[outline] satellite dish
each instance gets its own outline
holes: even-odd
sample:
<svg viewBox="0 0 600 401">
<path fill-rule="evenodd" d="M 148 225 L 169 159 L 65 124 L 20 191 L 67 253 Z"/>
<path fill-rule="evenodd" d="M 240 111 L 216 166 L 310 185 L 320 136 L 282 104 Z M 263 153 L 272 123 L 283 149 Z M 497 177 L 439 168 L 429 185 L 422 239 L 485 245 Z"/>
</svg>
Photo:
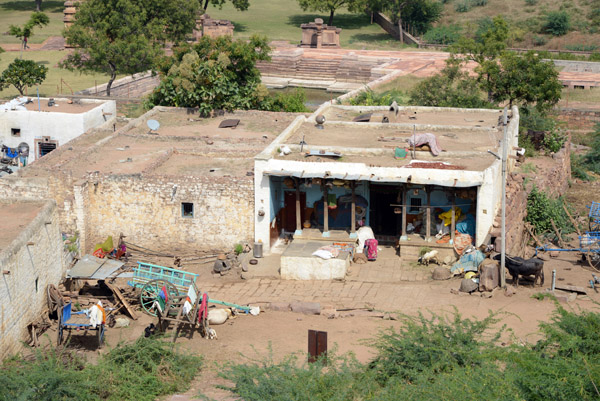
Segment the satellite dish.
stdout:
<svg viewBox="0 0 600 401">
<path fill-rule="evenodd" d="M 159 129 L 160 125 L 160 124 L 158 121 L 151 119 L 147 121 L 147 125 L 149 128 L 150 129 L 149 133 L 150 133 Z"/>
</svg>

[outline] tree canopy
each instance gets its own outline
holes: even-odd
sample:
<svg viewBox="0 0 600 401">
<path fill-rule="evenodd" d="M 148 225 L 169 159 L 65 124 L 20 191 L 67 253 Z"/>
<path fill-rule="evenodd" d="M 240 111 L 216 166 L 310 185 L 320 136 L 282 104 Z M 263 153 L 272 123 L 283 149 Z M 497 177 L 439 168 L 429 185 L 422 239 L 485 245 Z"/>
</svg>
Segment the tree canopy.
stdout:
<svg viewBox="0 0 600 401">
<path fill-rule="evenodd" d="M 45 80 L 48 68 L 31 60 L 15 59 L 0 76 L 0 91 L 10 86 L 14 86 L 19 91 L 20 95 L 24 95 L 25 88 L 40 84 Z"/>
<path fill-rule="evenodd" d="M 346 8 L 352 12 L 364 12 L 365 6 L 365 0 L 298 0 L 300 7 L 305 11 L 329 12 L 329 19 L 327 24 L 331 26 L 333 23 L 334 13 L 341 8 Z"/>
<path fill-rule="evenodd" d="M 250 4 L 249 0 L 230 0 L 232 4 L 235 9 L 241 11 L 245 11 L 249 9 Z M 228 1 L 226 0 L 204 0 L 204 4 L 203 8 L 205 12 L 206 11 L 209 4 L 209 3 L 216 7 L 220 8 L 224 7 L 222 6 Z"/>
<path fill-rule="evenodd" d="M 370 10 L 375 11 L 379 11 L 385 13 L 395 24 L 402 25 L 403 23 L 408 24 L 416 30 L 421 35 L 431 28 L 432 24 L 441 18 L 443 10 L 443 6 L 440 2 L 433 0 L 367 0 L 367 5 Z"/>
<path fill-rule="evenodd" d="M 425 80 L 415 88 L 411 95 L 412 100 L 420 104 L 433 106 L 482 107 L 475 99 L 483 91 L 487 93 L 487 102 L 482 103 L 498 105 L 507 102 L 511 107 L 514 103 L 523 106 L 535 106 L 539 112 L 544 113 L 550 109 L 560 100 L 562 87 L 553 63 L 545 61 L 535 53 L 529 52 L 522 56 L 506 50 L 509 30 L 508 25 L 502 17 L 495 17 L 492 22 L 474 38 L 463 37 L 451 49 L 452 56 L 447 62 L 447 67 L 438 75 Z M 476 77 L 471 77 L 465 72 L 459 71 L 466 62 L 473 62 L 477 64 L 474 70 Z"/>
<path fill-rule="evenodd" d="M 23 51 L 26 44 L 25 39 L 30 38 L 33 34 L 33 29 L 36 27 L 41 27 L 49 24 L 49 17 L 42 12 L 33 12 L 30 18 L 24 25 L 20 27 L 15 25 L 10 25 L 9 30 L 9 34 L 21 40 L 21 41 Z"/>
<path fill-rule="evenodd" d="M 166 42 L 180 43 L 195 28 L 195 18 L 199 9 L 199 0 L 87 0 L 79 5 L 74 24 L 63 33 L 68 44 L 77 49 L 69 54 L 61 66 L 71 70 L 78 69 L 84 72 L 96 72 L 105 73 L 110 76 L 107 88 L 107 95 L 110 95 L 110 89 L 117 74 L 132 74 L 153 68 L 158 57 L 164 53 L 163 48 Z"/>
<path fill-rule="evenodd" d="M 230 111 L 237 109 L 263 108 L 260 103 L 269 95 L 260 83 L 260 73 L 255 64 L 260 60 L 270 60 L 270 50 L 266 38 L 254 35 L 249 41 L 235 40 L 228 36 L 222 36 L 215 39 L 204 37 L 196 44 L 176 49 L 175 54 L 163 63 L 161 82 L 149 98 L 149 106 L 158 105 L 185 107 L 197 107 L 202 115 L 208 115 L 213 110 L 221 109 Z"/>
</svg>

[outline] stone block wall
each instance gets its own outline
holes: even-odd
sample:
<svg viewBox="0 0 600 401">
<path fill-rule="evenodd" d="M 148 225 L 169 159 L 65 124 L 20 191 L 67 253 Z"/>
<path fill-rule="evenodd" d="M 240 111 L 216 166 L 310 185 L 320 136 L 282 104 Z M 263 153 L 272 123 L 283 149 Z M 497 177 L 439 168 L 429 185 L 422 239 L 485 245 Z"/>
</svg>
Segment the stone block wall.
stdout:
<svg viewBox="0 0 600 401">
<path fill-rule="evenodd" d="M 131 75 L 114 81 L 111 90 L 111 97 L 126 98 L 140 98 L 152 92 L 157 87 L 160 82 L 158 75 L 154 75 L 149 70 L 148 72 Z M 99 85 L 85 89 L 75 94 L 79 95 L 106 96 L 106 90 L 107 84 L 104 83 Z"/>
<path fill-rule="evenodd" d="M 57 285 L 65 273 L 66 267 L 64 261 L 63 243 L 59 228 L 59 220 L 55 201 L 46 201 L 38 214 L 21 232 L 8 247 L 0 252 L 0 265 L 2 271 L 10 271 L 9 275 L 1 272 L 2 278 L 0 285 L 0 360 L 19 351 L 22 346 L 21 341 L 27 341 L 29 337 L 27 325 L 38 318 L 46 306 L 46 289 L 49 284 Z M 15 201 L 10 199 L 3 199 L 0 203 L 5 203 Z M 18 202 L 27 202 L 22 199 Z"/>
<path fill-rule="evenodd" d="M 159 245 L 163 248 L 183 248 L 188 247 L 198 250 L 227 249 L 239 242 L 250 242 L 253 236 L 254 216 L 254 193 L 252 177 L 233 178 L 227 177 L 146 176 L 147 175 L 92 175 L 88 180 L 87 189 L 82 189 L 80 202 L 85 205 L 85 247 L 89 250 L 95 243 L 103 241 L 108 235 L 118 236 L 120 232 L 127 236 L 128 241 L 155 250 Z M 182 217 L 182 202 L 193 203 L 194 217 Z"/>
<path fill-rule="evenodd" d="M 532 187 L 524 185 L 524 175 L 519 173 L 512 173 L 507 175 L 506 202 L 507 213 L 506 218 L 506 253 L 515 256 L 523 256 L 530 236 L 526 231 L 524 224 L 527 213 L 527 197 Z M 558 197 L 564 194 L 568 188 L 568 183 L 571 176 L 570 159 L 570 142 L 567 142 L 561 150 L 552 156 L 553 162 L 549 167 L 541 163 L 536 163 L 537 171 L 535 179 L 536 187 L 554 197 Z M 501 208 L 494 222 L 494 227 L 489 235 L 493 237 L 501 238 Z M 500 242 L 497 242 L 496 251 L 500 251 Z"/>
</svg>

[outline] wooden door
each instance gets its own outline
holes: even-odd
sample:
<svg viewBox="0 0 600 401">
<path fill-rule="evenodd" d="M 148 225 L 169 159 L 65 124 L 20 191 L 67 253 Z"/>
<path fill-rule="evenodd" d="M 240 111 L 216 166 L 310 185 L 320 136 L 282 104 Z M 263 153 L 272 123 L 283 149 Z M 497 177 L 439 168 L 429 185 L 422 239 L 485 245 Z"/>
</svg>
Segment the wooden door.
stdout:
<svg viewBox="0 0 600 401">
<path fill-rule="evenodd" d="M 296 229 L 296 195 L 295 191 L 285 191 L 284 194 L 283 223 L 283 227 L 284 231 L 289 232 L 294 232 Z M 306 192 L 300 192 L 300 200 L 301 220 L 302 224 L 306 218 Z"/>
</svg>

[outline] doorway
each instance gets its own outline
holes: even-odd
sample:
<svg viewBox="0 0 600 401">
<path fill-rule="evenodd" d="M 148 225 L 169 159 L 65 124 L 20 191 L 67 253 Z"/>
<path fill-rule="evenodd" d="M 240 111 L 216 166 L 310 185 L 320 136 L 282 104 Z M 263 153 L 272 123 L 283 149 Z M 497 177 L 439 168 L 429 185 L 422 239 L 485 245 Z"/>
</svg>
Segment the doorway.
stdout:
<svg viewBox="0 0 600 401">
<path fill-rule="evenodd" d="M 51 140 L 50 137 L 44 137 L 35 141 L 36 153 L 38 159 L 53 151 L 58 147 L 58 140 Z"/>
<path fill-rule="evenodd" d="M 282 212 L 283 228 L 285 232 L 293 233 L 296 229 L 296 191 L 285 191 L 284 194 L 284 207 Z M 300 192 L 300 199 L 301 221 L 301 225 L 306 219 L 306 192 Z"/>
<path fill-rule="evenodd" d="M 400 204 L 399 195 L 401 200 L 401 189 L 399 186 L 387 185 L 376 185 L 372 184 L 370 187 L 370 225 L 373 231 L 376 236 L 396 236 L 400 235 L 401 227 L 401 214 L 394 213 L 398 206 L 391 206 L 396 204 Z"/>
</svg>

